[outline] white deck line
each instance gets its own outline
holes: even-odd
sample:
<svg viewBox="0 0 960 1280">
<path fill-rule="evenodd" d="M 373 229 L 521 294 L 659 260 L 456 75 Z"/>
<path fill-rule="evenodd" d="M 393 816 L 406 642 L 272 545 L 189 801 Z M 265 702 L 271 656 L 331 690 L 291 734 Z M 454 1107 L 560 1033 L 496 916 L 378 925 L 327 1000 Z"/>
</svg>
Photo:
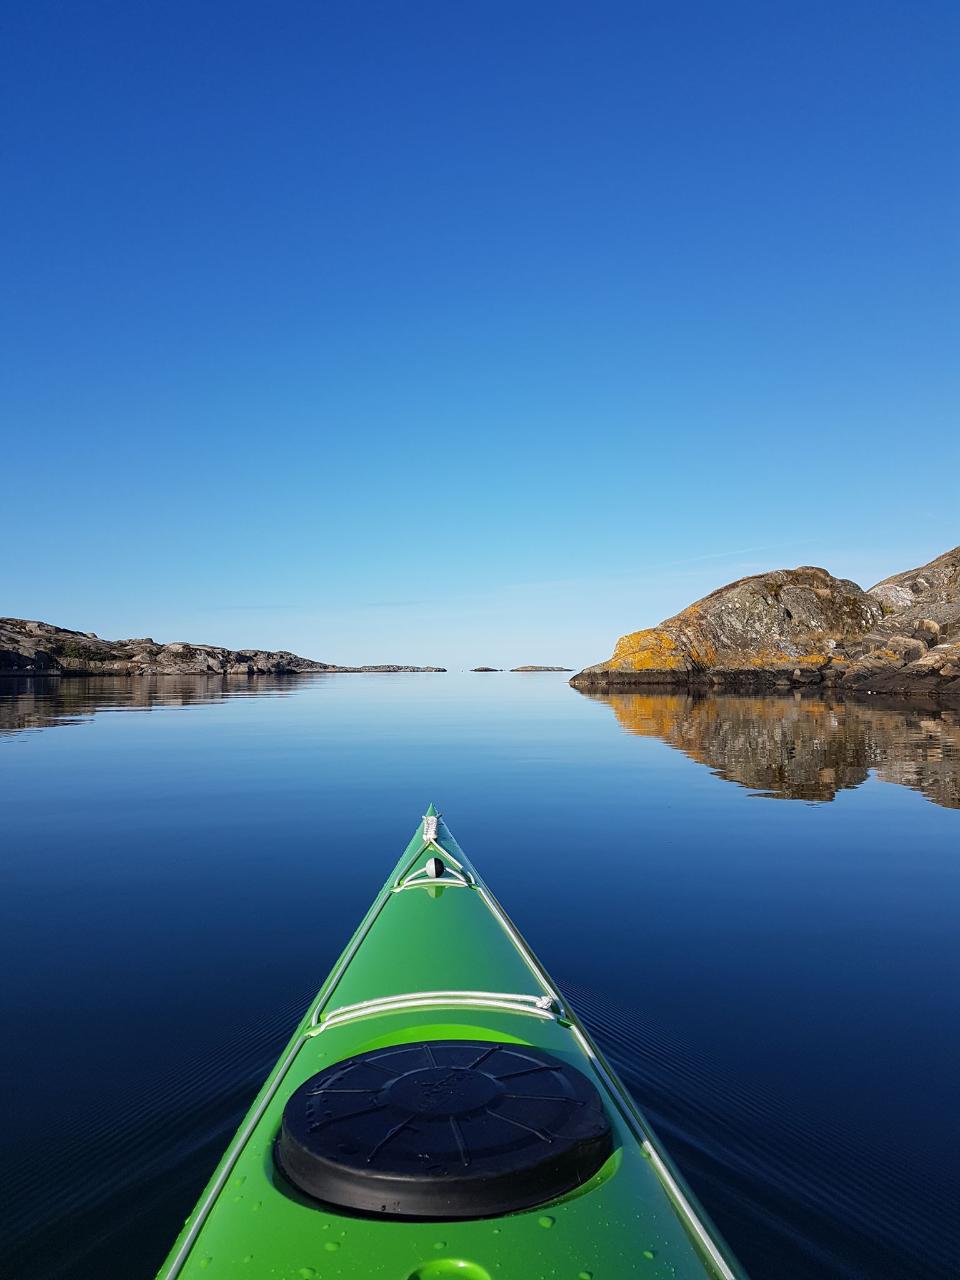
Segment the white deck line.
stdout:
<svg viewBox="0 0 960 1280">
<path fill-rule="evenodd" d="M 408 888 L 428 886 L 457 887 L 471 887 L 471 883 L 462 872 L 454 868 L 444 868 L 451 874 L 449 879 L 446 874 L 436 877 L 430 876 L 425 867 L 410 874 L 393 886 L 392 892 L 396 893 Z"/>
<path fill-rule="evenodd" d="M 346 969 L 394 891 L 402 885 L 403 879 L 402 875 L 395 878 L 389 891 L 382 891 L 382 899 L 362 930 L 356 934 L 324 984 L 324 993 L 317 1003 L 311 1014 L 311 1025 L 316 1026 L 320 1020 L 320 1016 Z M 430 842 L 425 844 L 404 863 L 407 869 L 431 847 L 435 847 L 438 853 L 447 858 L 458 870 L 476 883 L 475 875 L 469 870 L 464 870 L 464 865 L 439 845 Z"/>
<path fill-rule="evenodd" d="M 540 984 L 546 994 L 550 995 L 560 1009 L 566 1008 L 564 1002 L 533 955 L 529 951 L 484 884 L 478 880 L 475 886 L 482 899 L 495 917 L 534 976 Z"/>
<path fill-rule="evenodd" d="M 578 1042 L 636 1135 L 640 1140 L 668 1193 L 673 1200 L 682 1218 L 690 1228 L 723 1280 L 737 1280 L 706 1227 L 701 1220 L 640 1123 L 633 1107 L 616 1078 L 609 1071 L 576 1021 L 570 1021 L 570 1028 Z M 565 1009 L 562 999 L 537 961 L 500 909 L 482 881 L 478 878 L 476 887 L 487 905 L 496 917 L 528 966 L 560 1009 Z"/>
<path fill-rule="evenodd" d="M 661 1180 L 680 1213 L 683 1220 L 687 1223 L 723 1280 L 737 1280 L 735 1273 L 731 1270 L 710 1234 L 665 1163 L 640 1122 L 629 1099 L 625 1097 L 619 1084 L 599 1057 L 588 1039 L 576 1023 L 572 1023 L 570 1029 L 614 1098 L 627 1122 L 641 1142 L 643 1150 L 648 1154 Z"/>
<path fill-rule="evenodd" d="M 473 887 L 465 880 L 417 878 L 408 880 L 399 885 L 395 886 L 391 889 L 391 894 L 395 894 L 412 889 L 426 887 L 461 888 L 468 888 Z"/>
<path fill-rule="evenodd" d="M 205 1223 L 207 1216 L 227 1182 L 243 1149 L 279 1088 L 291 1064 L 308 1039 L 314 1039 L 329 1028 L 366 1017 L 408 1009 L 477 1007 L 497 1009 L 520 1015 L 533 1016 L 546 1020 L 556 1020 L 556 1013 L 527 1002 L 536 1001 L 537 997 L 523 994 L 491 993 L 438 992 L 426 993 L 419 997 L 389 997 L 336 1010 L 322 1023 L 298 1038 L 283 1060 L 271 1086 L 235 1136 L 228 1149 L 219 1172 L 196 1210 L 196 1217 L 162 1280 L 176 1280 Z"/>
<path fill-rule="evenodd" d="M 458 871 L 465 872 L 465 865 L 435 840 L 431 840 L 422 843 L 416 853 L 412 855 L 406 865 L 409 866 L 420 858 L 431 849 L 448 862 Z M 393 882 L 396 887 L 401 884 L 403 876 L 399 875 Z"/>
<path fill-rule="evenodd" d="M 304 1034 L 293 1044 L 284 1058 L 271 1086 L 237 1133 L 229 1146 L 218 1174 L 197 1208 L 194 1220 L 162 1280 L 175 1280 L 180 1273 L 205 1223 L 210 1210 L 226 1184 L 243 1149 L 276 1093 L 290 1066 L 308 1038 Z"/>
<path fill-rule="evenodd" d="M 443 990 L 397 993 L 393 995 L 377 997 L 347 1005 L 340 1006 L 327 1015 L 326 1021 L 345 1013 L 383 1007 L 413 999 L 429 999 L 439 1001 L 446 999 L 471 998 L 482 998 L 513 1002 L 527 1002 L 538 1004 L 544 997 L 528 993 L 494 992 L 466 989 Z"/>
<path fill-rule="evenodd" d="M 389 899 L 390 893 L 384 893 L 381 901 L 367 922 L 366 927 L 356 934 L 324 983 L 323 992 L 311 1014 L 311 1024 L 316 1025 L 319 1021 L 322 1011 L 331 997 L 340 979 Z"/>
<path fill-rule="evenodd" d="M 651 1141 L 648 1137 L 643 1143 L 643 1148 L 648 1154 L 664 1185 L 694 1232 L 702 1247 L 724 1280 L 737 1280 L 706 1228 L 702 1223 Z"/>
<path fill-rule="evenodd" d="M 556 1020 L 557 1015 L 551 1010 L 540 1008 L 535 1005 L 527 1005 L 510 998 L 501 999 L 461 994 L 437 998 L 426 996 L 394 1001 L 364 1008 L 354 1008 L 343 1011 L 338 1010 L 329 1015 L 324 1021 L 305 1034 L 309 1038 L 315 1038 L 329 1028 L 365 1018 L 409 1009 L 468 1008 L 479 1008 L 496 1009 L 520 1015 L 533 1016 L 546 1020 Z"/>
</svg>

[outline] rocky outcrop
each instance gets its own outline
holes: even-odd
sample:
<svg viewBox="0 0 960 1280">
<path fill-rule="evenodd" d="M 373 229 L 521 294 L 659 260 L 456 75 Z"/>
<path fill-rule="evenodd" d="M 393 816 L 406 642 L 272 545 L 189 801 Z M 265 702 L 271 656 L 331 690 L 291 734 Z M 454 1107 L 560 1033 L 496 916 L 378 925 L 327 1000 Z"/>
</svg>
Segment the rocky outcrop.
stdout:
<svg viewBox="0 0 960 1280">
<path fill-rule="evenodd" d="M 314 661 L 286 651 L 236 650 L 216 646 L 179 643 L 159 644 L 149 637 L 116 641 L 101 640 L 95 633 L 66 630 L 43 622 L 0 617 L 0 674 L 89 675 L 165 675 L 210 674 L 236 676 L 289 674 L 313 672 L 444 671 L 438 667 L 381 666 L 347 667 Z"/>
<path fill-rule="evenodd" d="M 868 590 L 869 594 L 881 602 L 884 617 L 877 629 L 880 633 L 915 635 L 919 631 L 935 643 L 939 639 L 960 638 L 960 547 L 956 547 L 923 566 L 889 577 Z"/>
<path fill-rule="evenodd" d="M 721 588 L 655 627 L 621 637 L 610 660 L 579 672 L 570 683 L 582 689 L 623 689 L 656 686 L 748 690 L 779 690 L 824 684 L 841 689 L 910 694 L 915 692 L 960 695 L 960 547 L 921 567 L 885 580 L 867 591 L 818 567 L 779 570 L 742 579 Z"/>
<path fill-rule="evenodd" d="M 702 682 L 768 684 L 816 673 L 829 665 L 836 650 L 858 639 L 883 617 L 882 605 L 850 580 L 837 579 L 820 567 L 802 567 L 743 578 L 717 590 L 656 627 L 626 635 L 619 640 L 611 660 L 580 672 L 572 683 L 589 686 L 672 685 Z"/>
<path fill-rule="evenodd" d="M 865 690 L 869 692 L 906 694 L 937 691 L 960 695 L 960 643 L 938 644 L 929 649 L 917 641 L 900 636 L 892 636 L 888 642 L 849 662 L 838 661 L 825 675 L 825 682 L 848 689 Z"/>
<path fill-rule="evenodd" d="M 444 673 L 448 670 L 444 667 L 432 666 L 420 666 L 389 664 L 374 664 L 376 665 L 352 666 L 337 666 L 329 665 L 324 668 L 328 671 L 335 673 Z"/>
<path fill-rule="evenodd" d="M 471 669 L 471 673 L 495 673 L 503 670 L 486 666 L 480 666 L 475 668 Z"/>
<path fill-rule="evenodd" d="M 520 672 L 524 673 L 535 672 L 567 672 L 573 669 L 557 666 L 524 665 L 511 669 L 512 672 Z"/>
</svg>

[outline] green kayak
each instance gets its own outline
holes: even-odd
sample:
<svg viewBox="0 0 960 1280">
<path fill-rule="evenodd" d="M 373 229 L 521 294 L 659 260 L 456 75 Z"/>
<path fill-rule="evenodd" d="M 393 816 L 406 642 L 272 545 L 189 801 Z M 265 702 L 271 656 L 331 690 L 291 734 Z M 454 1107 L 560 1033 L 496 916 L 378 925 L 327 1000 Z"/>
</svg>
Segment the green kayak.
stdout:
<svg viewBox="0 0 960 1280">
<path fill-rule="evenodd" d="M 580 1280 L 744 1278 L 621 1085 L 432 805 L 390 878 L 373 903 L 256 1099 L 160 1271 L 161 1280 L 357 1278 L 367 1280 Z"/>
</svg>

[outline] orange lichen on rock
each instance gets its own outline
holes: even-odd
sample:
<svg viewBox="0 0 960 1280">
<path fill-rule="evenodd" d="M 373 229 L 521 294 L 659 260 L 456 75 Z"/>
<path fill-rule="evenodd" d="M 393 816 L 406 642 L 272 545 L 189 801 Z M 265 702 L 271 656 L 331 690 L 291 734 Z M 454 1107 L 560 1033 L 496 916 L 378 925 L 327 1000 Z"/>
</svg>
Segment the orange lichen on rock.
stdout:
<svg viewBox="0 0 960 1280">
<path fill-rule="evenodd" d="M 806 668 L 817 669 L 829 665 L 831 660 L 829 656 L 818 652 L 803 654 L 791 654 L 779 649 L 764 649 L 746 658 L 746 664 L 751 667 L 762 668 Z"/>
<path fill-rule="evenodd" d="M 960 547 L 925 565 L 884 581 L 866 593 L 853 581 L 832 576 L 825 568 L 810 566 L 777 570 L 736 580 L 712 592 L 657 625 L 622 636 L 611 659 L 580 671 L 570 683 L 587 688 L 678 686 L 743 689 L 804 687 L 819 684 L 913 689 L 925 685 L 960 693 L 956 672 L 960 663 L 944 651 L 960 634 Z"/>
<path fill-rule="evenodd" d="M 689 669 L 690 663 L 687 655 L 680 651 L 673 637 L 659 628 L 652 628 L 622 636 L 618 641 L 610 664 L 622 670 L 646 671 L 651 670 L 669 670 L 683 671 Z"/>
<path fill-rule="evenodd" d="M 582 672 L 574 681 L 586 684 L 680 684 L 708 680 L 715 683 L 742 677 L 779 680 L 784 676 L 804 685 L 821 679 L 819 673 L 830 665 L 832 652 L 861 636 L 881 619 L 881 605 L 851 581 L 834 578 L 823 568 L 804 566 L 791 570 L 780 570 L 739 580 L 713 592 L 656 626 L 627 634 L 618 641 L 612 659 Z"/>
</svg>

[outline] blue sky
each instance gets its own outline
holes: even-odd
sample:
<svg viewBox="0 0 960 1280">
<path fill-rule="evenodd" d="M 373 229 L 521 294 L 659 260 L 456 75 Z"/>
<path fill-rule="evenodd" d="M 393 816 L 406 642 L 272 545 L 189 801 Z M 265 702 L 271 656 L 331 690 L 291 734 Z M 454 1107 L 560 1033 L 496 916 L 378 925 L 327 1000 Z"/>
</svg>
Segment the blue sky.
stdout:
<svg viewBox="0 0 960 1280">
<path fill-rule="evenodd" d="M 604 3 L 392 0 L 388 3 L 32 3 L 5 6 L 0 23 L 0 255 L 0 371 L 4 536 L 0 611 L 101 633 L 289 648 L 329 661 L 578 665 L 607 656 L 617 635 L 657 621 L 723 581 L 766 568 L 816 562 L 866 585 L 960 543 L 960 432 L 957 421 L 959 8 L 953 3 Z"/>
</svg>

